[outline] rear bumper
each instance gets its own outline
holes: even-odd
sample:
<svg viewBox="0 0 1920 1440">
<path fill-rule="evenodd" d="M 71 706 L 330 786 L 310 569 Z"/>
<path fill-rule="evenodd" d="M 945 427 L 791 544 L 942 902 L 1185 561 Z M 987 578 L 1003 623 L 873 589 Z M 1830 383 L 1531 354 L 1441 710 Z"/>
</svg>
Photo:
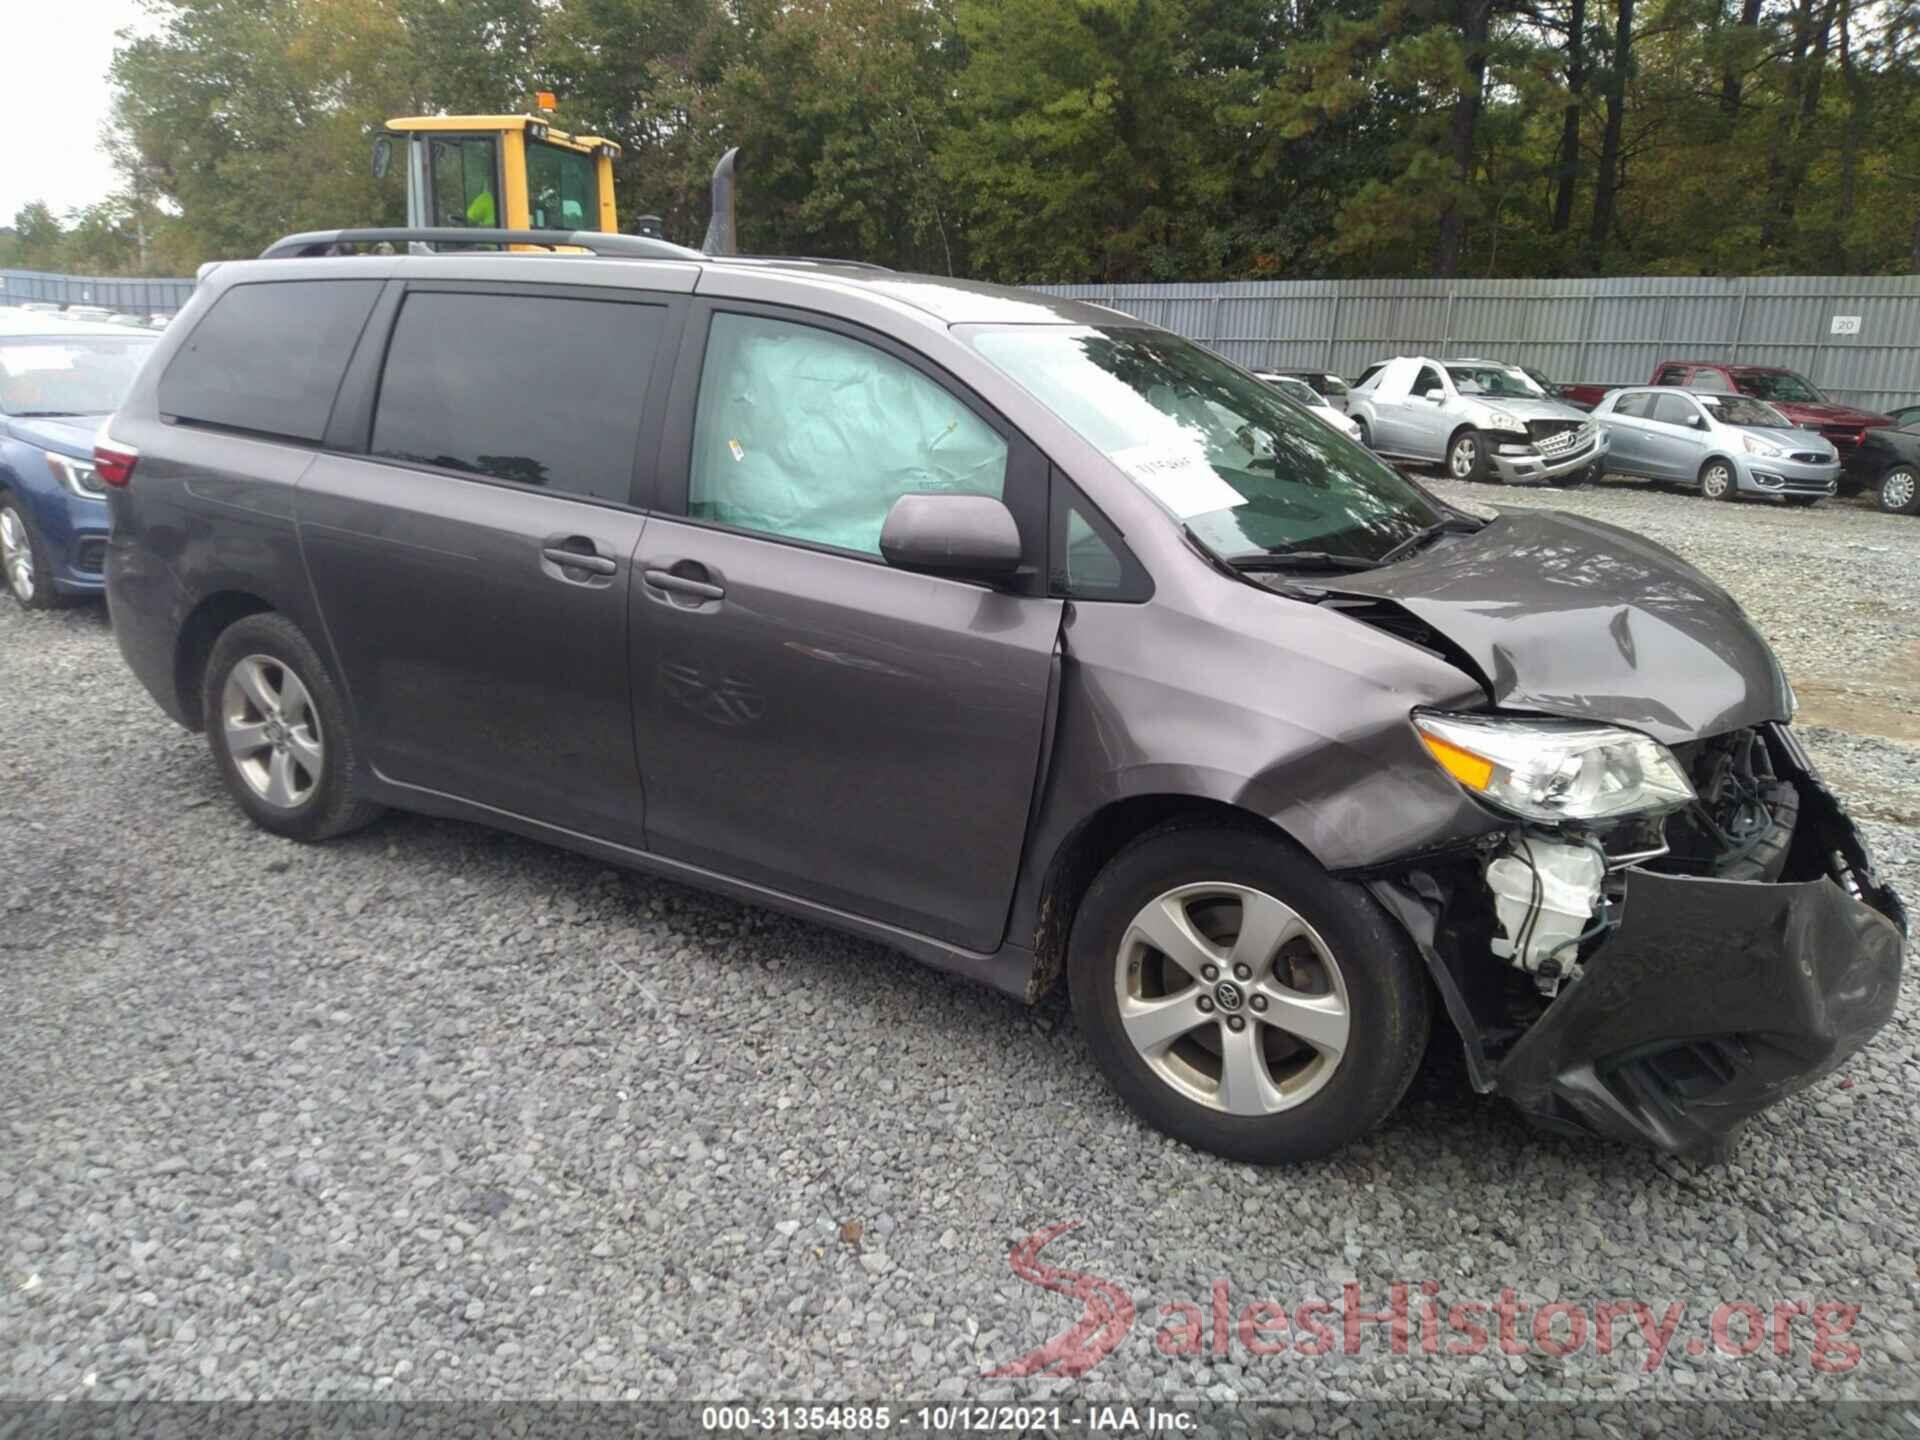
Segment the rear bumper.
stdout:
<svg viewBox="0 0 1920 1440">
<path fill-rule="evenodd" d="M 1548 1128 L 1591 1133 L 1683 1154 L 1718 1156 L 1745 1120 L 1834 1070 L 1883 1026 L 1895 1008 L 1907 920 L 1898 895 L 1875 880 L 1865 845 L 1849 817 L 1809 767 L 1794 778 L 1803 798 L 1796 851 L 1824 858 L 1836 874 L 1805 882 L 1764 884 L 1630 872 L 1621 926 L 1498 1065 L 1493 1086 Z"/>
</svg>

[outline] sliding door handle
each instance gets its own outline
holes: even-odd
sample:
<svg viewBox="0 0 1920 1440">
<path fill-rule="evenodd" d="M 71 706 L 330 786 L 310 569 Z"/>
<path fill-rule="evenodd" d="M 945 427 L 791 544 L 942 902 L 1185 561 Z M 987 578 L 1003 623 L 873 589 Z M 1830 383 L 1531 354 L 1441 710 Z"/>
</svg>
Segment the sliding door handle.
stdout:
<svg viewBox="0 0 1920 1440">
<path fill-rule="evenodd" d="M 594 553 L 587 553 L 560 547 L 547 547 L 542 550 L 543 558 L 559 566 L 582 570 L 599 575 L 610 576 L 616 573 L 618 567 L 616 560 Z"/>
<path fill-rule="evenodd" d="M 721 585 L 665 570 L 649 568 L 642 573 L 646 584 L 657 589 L 707 600 L 717 600 L 724 597 L 725 591 Z"/>
</svg>

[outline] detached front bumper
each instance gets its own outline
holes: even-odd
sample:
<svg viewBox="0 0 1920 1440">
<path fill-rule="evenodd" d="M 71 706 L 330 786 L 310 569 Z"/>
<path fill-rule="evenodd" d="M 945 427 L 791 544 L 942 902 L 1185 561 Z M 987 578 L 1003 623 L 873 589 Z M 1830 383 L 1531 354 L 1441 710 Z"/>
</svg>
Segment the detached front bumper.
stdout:
<svg viewBox="0 0 1920 1440">
<path fill-rule="evenodd" d="M 1576 447 L 1567 454 L 1546 455 L 1529 445 L 1526 454 L 1502 454 L 1503 444 L 1496 441 L 1488 458 L 1494 476 L 1506 484 L 1547 483 L 1582 470 L 1604 459 L 1609 449 L 1609 436 L 1605 429 L 1596 425 L 1591 440 Z"/>
<path fill-rule="evenodd" d="M 1875 879 L 1864 843 L 1834 796 L 1807 766 L 1794 779 L 1802 798 L 1796 851 L 1833 871 L 1819 879 L 1768 884 L 1628 872 L 1622 925 L 1584 962 L 1582 974 L 1517 1041 L 1493 1071 L 1494 1086 L 1542 1125 L 1644 1143 L 1673 1153 L 1719 1156 L 1743 1121 L 1840 1066 L 1885 1023 L 1895 1008 L 1907 920 L 1898 895 Z"/>
</svg>

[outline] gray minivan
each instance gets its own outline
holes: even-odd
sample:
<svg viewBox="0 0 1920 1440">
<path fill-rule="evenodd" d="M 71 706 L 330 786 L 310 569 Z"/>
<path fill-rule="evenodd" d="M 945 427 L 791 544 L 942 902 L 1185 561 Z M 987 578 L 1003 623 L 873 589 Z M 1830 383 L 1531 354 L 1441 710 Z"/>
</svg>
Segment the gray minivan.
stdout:
<svg viewBox="0 0 1920 1440">
<path fill-rule="evenodd" d="M 1724 589 L 1663 548 L 1607 524 L 1533 510 L 1484 521 L 1450 507 L 1209 351 L 1111 310 L 1025 292 L 845 265 L 710 257 L 634 236 L 372 231 L 301 236 L 207 274 L 102 435 L 96 461 L 113 506 L 108 585 L 119 648 L 167 714 L 202 731 L 235 802 L 265 830 L 309 841 L 345 833 L 391 806 L 485 823 L 818 920 L 1035 1001 L 1064 975 L 1093 1059 L 1140 1116 L 1190 1144 L 1258 1163 L 1318 1156 L 1380 1123 L 1408 1086 L 1439 1011 L 1480 1090 L 1501 1092 L 1546 1126 L 1714 1152 L 1743 1120 L 1840 1063 L 1889 1017 L 1900 975 L 1904 910 L 1789 728 L 1794 699 L 1774 656 Z M 363 244 L 439 241 L 574 245 L 596 253 L 347 254 Z"/>
</svg>

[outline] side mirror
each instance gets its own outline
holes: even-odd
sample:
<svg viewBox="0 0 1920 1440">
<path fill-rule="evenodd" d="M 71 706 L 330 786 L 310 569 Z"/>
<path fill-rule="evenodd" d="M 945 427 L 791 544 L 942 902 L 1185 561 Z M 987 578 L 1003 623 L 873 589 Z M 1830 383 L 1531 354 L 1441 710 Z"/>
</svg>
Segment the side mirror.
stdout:
<svg viewBox="0 0 1920 1440">
<path fill-rule="evenodd" d="M 1432 390 L 1424 393 L 1422 398 L 1435 405 L 1444 405 L 1446 397 L 1442 391 Z"/>
<path fill-rule="evenodd" d="M 1705 421 L 1697 414 L 1691 414 L 1687 417 L 1686 424 L 1691 428 L 1704 428 Z"/>
<path fill-rule="evenodd" d="M 1010 511 L 999 499 L 989 496 L 952 493 L 905 494 L 893 503 L 883 526 L 879 547 L 887 563 L 895 568 L 929 574 L 988 580 L 1006 578 L 1018 568 L 1023 554 L 1019 530 Z"/>
<path fill-rule="evenodd" d="M 384 179 L 390 170 L 392 157 L 392 140 L 390 136 L 383 134 L 375 138 L 372 149 L 372 173 L 375 179 Z"/>
</svg>

